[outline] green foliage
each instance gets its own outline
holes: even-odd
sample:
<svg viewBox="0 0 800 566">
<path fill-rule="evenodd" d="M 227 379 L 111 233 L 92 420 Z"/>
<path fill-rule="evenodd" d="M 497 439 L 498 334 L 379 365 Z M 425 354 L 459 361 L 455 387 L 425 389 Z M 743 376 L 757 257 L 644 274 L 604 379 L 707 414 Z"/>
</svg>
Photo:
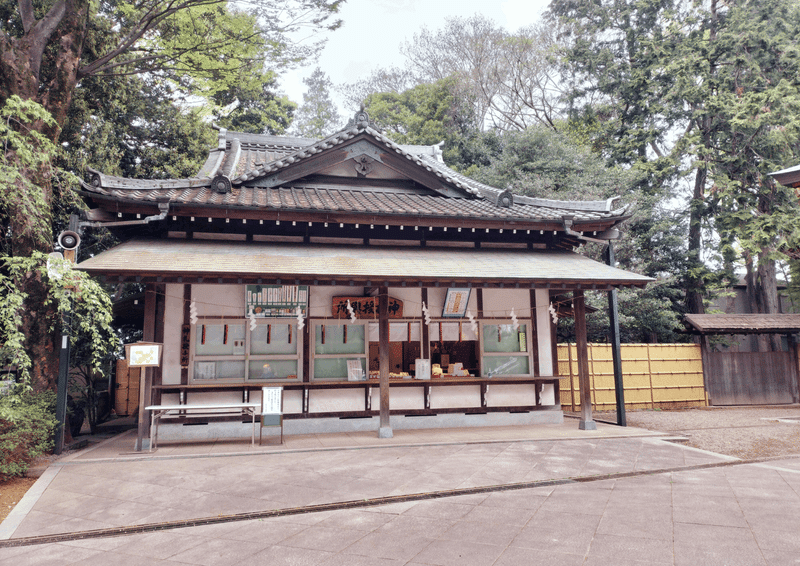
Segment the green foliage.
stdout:
<svg viewBox="0 0 800 566">
<path fill-rule="evenodd" d="M 303 96 L 303 102 L 297 113 L 294 125 L 294 129 L 299 136 L 315 139 L 321 139 L 333 133 L 340 128 L 341 118 L 334 103 L 330 97 L 330 91 L 332 87 L 331 81 L 318 66 L 304 82 L 308 90 Z"/>
<path fill-rule="evenodd" d="M 502 153 L 487 167 L 475 173 L 477 179 L 492 186 L 511 189 L 515 192 L 535 197 L 565 200 L 602 200 L 615 196 L 630 194 L 638 179 L 637 173 L 620 167 L 607 167 L 602 159 L 588 150 L 575 144 L 569 137 L 543 125 L 534 125 L 521 132 L 507 132 L 502 135 Z"/>
<path fill-rule="evenodd" d="M 70 262 L 40 253 L 35 251 L 31 257 L 11 257 L 0 254 L 0 349 L 0 365 L 10 365 L 16 367 L 25 382 L 29 377 L 33 362 L 28 352 L 23 320 L 26 311 L 37 309 L 41 312 L 53 312 L 53 318 L 47 322 L 50 332 L 54 333 L 60 328 L 67 327 L 73 343 L 77 343 L 79 337 L 88 344 L 90 367 L 99 370 L 105 357 L 117 348 L 118 341 L 111 325 L 112 316 L 110 299 L 105 291 L 93 280 L 84 273 L 73 269 Z M 43 305 L 32 305 L 26 287 L 31 280 L 44 281 L 48 292 Z"/>
<path fill-rule="evenodd" d="M 47 242 L 50 236 L 50 217 L 43 192 L 35 183 L 47 184 L 43 189 L 49 193 L 53 190 L 51 184 L 54 173 L 51 161 L 58 148 L 50 140 L 36 129 L 41 123 L 54 124 L 52 117 L 38 103 L 15 96 L 8 97 L 0 111 L 0 143 L 2 147 L 0 158 L 0 185 L 3 189 L 0 193 L 0 219 L 3 230 L 7 235 L 9 223 L 13 220 L 26 219 L 24 223 L 18 223 L 41 244 Z M 13 244 L 4 238 L 3 249 L 8 252 Z"/>
<path fill-rule="evenodd" d="M 56 424 L 55 413 L 56 395 L 52 392 L 36 393 L 18 390 L 10 394 L 0 396 L 0 483 L 16 476 L 23 476 L 35 459 L 52 449 L 54 432 Z"/>
<path fill-rule="evenodd" d="M 462 160 L 458 147 L 462 140 L 477 131 L 472 112 L 469 106 L 456 89 L 457 84 L 454 78 L 447 78 L 431 83 L 420 84 L 401 93 L 391 92 L 372 94 L 365 99 L 365 108 L 372 120 L 381 127 L 388 136 L 400 144 L 432 145 L 444 142 L 442 150 L 445 163 Z"/>
</svg>

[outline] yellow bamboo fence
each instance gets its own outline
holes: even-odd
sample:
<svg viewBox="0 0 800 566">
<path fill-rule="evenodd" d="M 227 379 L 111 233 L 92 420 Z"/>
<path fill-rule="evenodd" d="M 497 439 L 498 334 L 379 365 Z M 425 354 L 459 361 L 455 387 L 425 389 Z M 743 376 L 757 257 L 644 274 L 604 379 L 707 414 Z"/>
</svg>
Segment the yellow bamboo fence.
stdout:
<svg viewBox="0 0 800 566">
<path fill-rule="evenodd" d="M 626 409 L 666 409 L 707 406 L 703 377 L 702 359 L 699 344 L 622 344 L 621 349 L 622 367 L 625 403 Z M 614 410 L 616 405 L 611 345 L 607 344 L 589 344 L 588 349 L 591 392 L 593 410 L 602 411 Z M 580 411 L 580 396 L 576 344 L 558 344 L 558 363 L 560 382 L 561 405 L 564 410 Z"/>
</svg>

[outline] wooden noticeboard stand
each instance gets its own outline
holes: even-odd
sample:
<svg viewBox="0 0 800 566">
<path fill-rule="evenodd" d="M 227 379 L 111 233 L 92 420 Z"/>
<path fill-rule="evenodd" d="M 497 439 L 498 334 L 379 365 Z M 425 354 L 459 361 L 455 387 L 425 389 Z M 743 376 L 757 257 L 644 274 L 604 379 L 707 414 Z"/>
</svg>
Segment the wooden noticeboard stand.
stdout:
<svg viewBox="0 0 800 566">
<path fill-rule="evenodd" d="M 261 423 L 259 434 L 259 445 L 261 445 L 263 430 L 266 427 L 280 427 L 280 441 L 283 445 L 283 416 L 282 412 L 283 404 L 283 387 L 262 387 L 262 400 Z"/>
</svg>

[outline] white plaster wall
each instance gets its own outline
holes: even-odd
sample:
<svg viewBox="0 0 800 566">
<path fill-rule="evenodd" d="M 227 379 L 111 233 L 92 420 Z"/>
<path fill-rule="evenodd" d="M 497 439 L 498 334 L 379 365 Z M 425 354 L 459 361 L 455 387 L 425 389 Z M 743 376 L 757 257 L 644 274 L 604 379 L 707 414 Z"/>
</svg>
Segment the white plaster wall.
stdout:
<svg viewBox="0 0 800 566">
<path fill-rule="evenodd" d="M 183 284 L 167 284 L 165 290 L 166 294 L 165 307 L 164 336 L 164 350 L 162 362 L 162 384 L 180 384 L 180 378 L 181 370 L 180 365 L 181 331 L 183 320 L 184 305 L 183 298 Z"/>
<path fill-rule="evenodd" d="M 551 316 L 549 312 L 549 290 L 545 289 L 536 289 L 535 292 L 537 331 L 538 344 L 537 348 L 539 355 L 539 375 L 544 376 L 552 376 L 554 369 L 554 362 L 552 358 Z"/>
<path fill-rule="evenodd" d="M 364 411 L 364 393 L 362 388 L 355 388 L 351 389 L 325 390 L 309 390 L 309 412 L 329 412 L 360 411 Z"/>
<path fill-rule="evenodd" d="M 535 405 L 535 389 L 533 384 L 525 385 L 499 385 L 489 384 L 487 395 L 487 406 L 492 407 L 503 407 L 529 405 Z"/>
<path fill-rule="evenodd" d="M 299 390 L 292 390 L 290 391 L 284 390 L 283 395 L 283 411 L 285 415 L 291 413 L 293 414 L 302 412 L 302 398 L 303 392 Z"/>
<path fill-rule="evenodd" d="M 390 389 L 390 410 L 419 410 L 424 409 L 424 387 L 396 387 Z M 380 410 L 380 387 L 373 387 L 372 392 L 372 410 Z"/>
<path fill-rule="evenodd" d="M 237 390 L 221 391 L 215 392 L 189 391 L 187 394 L 187 402 L 190 404 L 196 404 L 198 405 L 206 403 L 241 403 L 243 395 L 242 389 Z"/>
<path fill-rule="evenodd" d="M 555 404 L 555 390 L 553 384 L 544 384 L 542 388 L 542 392 L 540 394 L 540 400 L 541 404 L 546 406 Z"/>
<path fill-rule="evenodd" d="M 192 285 L 192 298 L 196 305 L 198 317 L 209 316 L 222 316 L 240 318 L 245 318 L 245 285 L 218 285 Z"/>
<path fill-rule="evenodd" d="M 480 386 L 476 384 L 467 386 L 433 386 L 431 392 L 431 409 L 446 408 L 465 408 L 480 407 Z"/>
<path fill-rule="evenodd" d="M 510 312 L 513 307 L 519 320 L 530 318 L 531 309 L 530 298 L 530 293 L 528 289 L 483 289 L 483 300 L 484 316 L 487 318 L 510 318 Z"/>
<path fill-rule="evenodd" d="M 390 287 L 388 290 L 389 296 L 403 301 L 403 316 L 406 318 L 422 317 L 421 304 L 421 288 L 416 288 Z"/>
<path fill-rule="evenodd" d="M 338 296 L 361 296 L 363 293 L 363 286 L 331 286 L 319 285 L 319 286 L 309 286 L 309 316 L 322 318 L 331 317 L 332 313 L 332 298 Z"/>
</svg>

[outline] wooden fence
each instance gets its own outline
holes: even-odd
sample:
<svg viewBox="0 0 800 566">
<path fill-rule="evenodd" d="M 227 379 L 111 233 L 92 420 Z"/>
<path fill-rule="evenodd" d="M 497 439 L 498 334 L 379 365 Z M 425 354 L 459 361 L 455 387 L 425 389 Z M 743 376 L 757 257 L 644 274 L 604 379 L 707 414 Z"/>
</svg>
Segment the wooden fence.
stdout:
<svg viewBox="0 0 800 566">
<path fill-rule="evenodd" d="M 703 370 L 700 346 L 693 344 L 622 344 L 621 351 L 625 404 L 627 409 L 656 408 L 674 408 L 707 406 L 703 377 Z M 589 344 L 588 348 L 590 379 L 592 390 L 593 410 L 614 410 L 616 404 L 611 346 L 607 344 Z M 580 411 L 580 401 L 577 356 L 575 344 L 558 344 L 558 364 L 560 380 L 561 405 L 564 410 Z"/>
</svg>

